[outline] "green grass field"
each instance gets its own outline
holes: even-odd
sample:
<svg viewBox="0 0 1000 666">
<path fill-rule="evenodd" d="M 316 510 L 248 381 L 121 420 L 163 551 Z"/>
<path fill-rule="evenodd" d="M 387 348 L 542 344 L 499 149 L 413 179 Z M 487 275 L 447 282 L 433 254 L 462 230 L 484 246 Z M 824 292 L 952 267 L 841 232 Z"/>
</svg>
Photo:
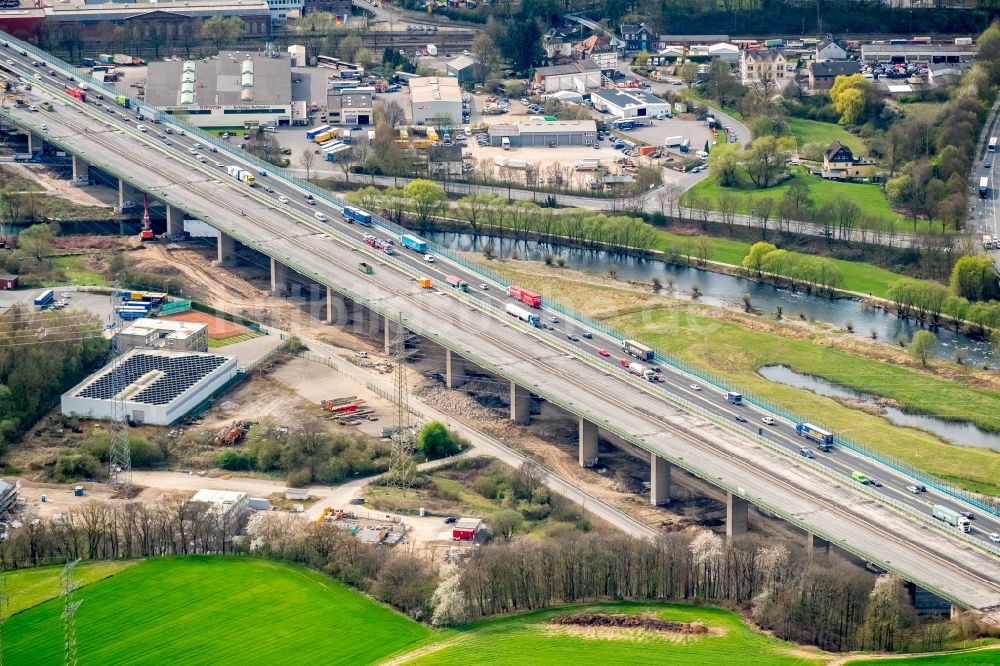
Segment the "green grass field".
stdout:
<svg viewBox="0 0 1000 666">
<path fill-rule="evenodd" d="M 730 664 L 772 666 L 823 664 L 831 659 L 819 651 L 812 655 L 794 645 L 751 631 L 734 612 L 715 608 L 662 604 L 633 604 L 624 602 L 536 612 L 473 624 L 460 630 L 457 636 L 442 643 L 441 649 L 424 653 L 405 664 L 444 666 L 474 664 L 563 664 L 605 666 L 613 664 L 661 664 L 703 666 L 710 664 Z M 599 630 L 568 631 L 548 623 L 549 618 L 571 611 L 596 610 L 607 613 L 652 612 L 661 619 L 685 622 L 701 621 L 716 634 L 700 637 L 659 636 L 654 632 L 633 633 Z"/>
<path fill-rule="evenodd" d="M 93 270 L 87 266 L 87 257 L 78 255 L 53 257 L 51 262 L 55 268 L 61 269 L 65 273 L 66 281 L 46 281 L 45 286 L 58 286 L 69 283 L 70 284 L 96 286 L 108 284 L 106 278 L 100 273 Z"/>
<path fill-rule="evenodd" d="M 62 567 L 39 567 L 41 568 L 3 572 L 0 576 L 7 584 L 7 592 L 9 596 L 9 607 L 4 611 L 8 614 L 12 615 L 40 604 L 59 595 L 60 591 L 59 577 Z M 113 575 L 135 564 L 135 562 L 108 561 L 110 562 L 88 562 L 79 564 L 75 579 L 82 585 L 87 585 Z"/>
<path fill-rule="evenodd" d="M 836 124 L 791 117 L 787 119 L 787 124 L 793 136 L 795 137 L 800 150 L 808 143 L 818 143 L 823 145 L 824 149 L 835 140 L 851 148 L 855 155 L 861 155 L 865 149 L 863 140 L 859 137 L 850 133 L 842 127 Z"/>
<path fill-rule="evenodd" d="M 726 379 L 745 391 L 766 398 L 787 411 L 802 415 L 821 415 L 823 424 L 843 435 L 970 490 L 1000 496 L 1000 455 L 988 449 L 950 445 L 924 431 L 896 426 L 884 418 L 846 407 L 832 399 L 763 379 L 757 372 L 761 366 L 784 364 L 801 373 L 814 375 L 868 394 L 890 398 L 904 407 L 954 420 L 967 420 L 993 431 L 1000 430 L 1000 394 L 937 377 L 889 362 L 882 362 L 838 348 L 855 336 L 843 331 L 818 332 L 799 335 L 786 328 L 768 329 L 769 316 L 753 318 L 762 325 L 752 328 L 725 318 L 719 310 L 651 295 L 589 284 L 579 279 L 581 274 L 566 271 L 566 278 L 558 276 L 557 269 L 540 270 L 532 262 L 507 262 L 492 266 L 520 284 L 556 298 L 576 310 L 595 317 L 698 368 Z"/>
<path fill-rule="evenodd" d="M 888 288 L 891 283 L 906 276 L 866 263 L 834 259 L 834 262 L 842 272 L 844 280 L 840 288 L 850 291 L 882 297 L 886 297 Z M 740 267 L 752 243 L 727 238 L 707 237 L 709 244 L 708 260 Z M 657 240 L 652 249 L 665 250 L 671 247 L 686 254 L 686 248 L 696 248 L 697 237 L 684 236 L 657 229 Z M 792 256 L 800 253 L 791 252 Z"/>
<path fill-rule="evenodd" d="M 80 664 L 370 664 L 433 635 L 428 629 L 315 572 L 266 560 L 201 557 L 144 560 L 112 577 L 83 587 L 77 594 L 82 603 L 77 614 L 77 636 Z M 41 666 L 63 664 L 60 604 L 56 598 L 11 617 L 2 629 L 5 664 Z M 7 579 L 10 594 L 20 585 L 19 572 Z"/>
<path fill-rule="evenodd" d="M 869 658 L 854 659 L 844 662 L 846 666 L 995 666 L 1000 663 L 1000 650 L 996 645 L 986 649 L 971 650 L 946 654 L 926 656 L 910 656 L 898 658 L 869 659 Z"/>
<path fill-rule="evenodd" d="M 809 187 L 810 195 L 817 209 L 841 199 L 853 201 L 860 208 L 862 215 L 897 220 L 897 225 L 901 231 L 912 231 L 910 223 L 892 211 L 880 187 L 875 184 L 853 183 L 839 182 L 808 175 L 802 167 L 790 167 L 795 175 L 790 179 L 779 185 L 762 190 L 722 188 L 714 177 L 704 178 L 683 196 L 683 204 L 688 205 L 699 196 L 707 209 L 718 210 L 718 195 L 724 191 L 734 194 L 739 202 L 737 212 L 749 215 L 752 201 L 768 197 L 772 199 L 777 207 L 791 183 L 795 180 L 803 180 Z"/>
</svg>

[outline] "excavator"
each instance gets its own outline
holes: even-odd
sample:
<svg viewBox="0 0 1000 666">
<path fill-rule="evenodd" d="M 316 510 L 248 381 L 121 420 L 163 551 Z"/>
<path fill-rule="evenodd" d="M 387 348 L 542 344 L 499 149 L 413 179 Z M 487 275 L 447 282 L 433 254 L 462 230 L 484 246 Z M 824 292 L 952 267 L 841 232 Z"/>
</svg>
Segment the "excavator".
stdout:
<svg viewBox="0 0 1000 666">
<path fill-rule="evenodd" d="M 143 195 L 144 205 L 144 211 L 142 221 L 143 226 L 140 235 L 140 241 L 151 241 L 155 240 L 155 236 L 151 224 L 148 211 L 148 200 L 146 194 Z"/>
</svg>

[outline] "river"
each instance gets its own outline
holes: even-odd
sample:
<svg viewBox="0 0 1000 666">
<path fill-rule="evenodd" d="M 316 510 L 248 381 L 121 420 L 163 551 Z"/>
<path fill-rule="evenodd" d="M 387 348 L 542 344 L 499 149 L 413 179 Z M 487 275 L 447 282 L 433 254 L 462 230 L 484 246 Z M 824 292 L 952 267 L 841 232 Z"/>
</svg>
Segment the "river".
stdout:
<svg viewBox="0 0 1000 666">
<path fill-rule="evenodd" d="M 922 328 L 916 321 L 903 319 L 879 309 L 865 307 L 861 301 L 849 298 L 834 299 L 702 269 L 666 264 L 662 261 L 614 254 L 603 251 L 573 249 L 536 242 L 445 232 L 430 232 L 422 236 L 446 248 L 459 251 L 480 251 L 487 241 L 493 244 L 495 257 L 507 258 L 517 251 L 519 258 L 542 261 L 547 252 L 566 258 L 566 268 L 606 275 L 611 266 L 616 267 L 618 279 L 648 283 L 656 276 L 664 285 L 663 294 L 671 281 L 676 297 L 689 298 L 692 285 L 697 284 L 701 295 L 697 301 L 710 305 L 743 309 L 743 294 L 750 293 L 752 307 L 757 311 L 774 314 L 780 306 L 784 317 L 823 321 L 842 329 L 851 323 L 856 334 L 868 337 L 874 332 L 878 340 L 893 343 L 902 337 L 908 342 L 914 333 Z M 988 341 L 959 333 L 941 326 L 936 329 L 935 356 L 950 361 L 955 361 L 956 350 L 963 349 L 966 356 L 963 362 L 980 366 L 993 363 L 993 355 Z"/>
<path fill-rule="evenodd" d="M 885 405 L 879 405 L 882 415 L 890 421 L 898 425 L 911 427 L 929 432 L 951 443 L 992 449 L 1000 453 L 1000 434 L 986 431 L 969 422 L 951 422 L 933 416 L 907 413 L 896 407 Z M 814 376 L 796 372 L 786 366 L 765 366 L 758 372 L 767 379 L 797 388 L 808 390 L 827 397 L 852 399 L 868 403 L 875 404 L 875 399 L 870 395 L 856 391 Z"/>
</svg>

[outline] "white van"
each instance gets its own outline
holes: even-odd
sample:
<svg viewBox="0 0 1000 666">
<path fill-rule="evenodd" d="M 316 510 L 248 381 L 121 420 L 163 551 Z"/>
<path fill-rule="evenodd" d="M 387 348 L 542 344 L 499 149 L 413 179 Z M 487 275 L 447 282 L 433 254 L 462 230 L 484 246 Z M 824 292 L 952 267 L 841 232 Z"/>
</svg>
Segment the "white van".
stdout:
<svg viewBox="0 0 1000 666">
<path fill-rule="evenodd" d="M 324 214 L 320 212 L 316 212 L 314 215 L 316 219 L 322 222 L 327 222 L 327 218 Z"/>
<path fill-rule="evenodd" d="M 501 143 L 503 150 L 510 150 L 511 146 L 511 145 L 510 141 L 508 137 L 502 137 L 501 142 Z"/>
<path fill-rule="evenodd" d="M 142 125 L 138 125 L 137 127 L 138 131 L 143 132 L 143 133 L 147 132 L 147 127 L 146 127 Z"/>
</svg>

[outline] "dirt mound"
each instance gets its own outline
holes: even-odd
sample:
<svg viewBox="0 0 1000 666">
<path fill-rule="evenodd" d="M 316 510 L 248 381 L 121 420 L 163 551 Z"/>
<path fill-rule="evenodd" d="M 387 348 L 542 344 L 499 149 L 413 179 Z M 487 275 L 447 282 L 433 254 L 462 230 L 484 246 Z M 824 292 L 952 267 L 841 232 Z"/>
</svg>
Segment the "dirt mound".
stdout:
<svg viewBox="0 0 1000 666">
<path fill-rule="evenodd" d="M 590 627 L 601 627 L 635 629 L 696 635 L 707 634 L 708 631 L 704 624 L 698 622 L 688 623 L 664 620 L 645 614 L 628 615 L 622 614 L 602 614 L 581 612 L 556 617 L 551 620 L 550 624 Z"/>
<path fill-rule="evenodd" d="M 173 266 L 169 265 L 153 260 L 146 260 L 135 263 L 135 268 L 141 272 L 168 277 L 180 276 L 184 274 L 181 270 Z"/>
</svg>

